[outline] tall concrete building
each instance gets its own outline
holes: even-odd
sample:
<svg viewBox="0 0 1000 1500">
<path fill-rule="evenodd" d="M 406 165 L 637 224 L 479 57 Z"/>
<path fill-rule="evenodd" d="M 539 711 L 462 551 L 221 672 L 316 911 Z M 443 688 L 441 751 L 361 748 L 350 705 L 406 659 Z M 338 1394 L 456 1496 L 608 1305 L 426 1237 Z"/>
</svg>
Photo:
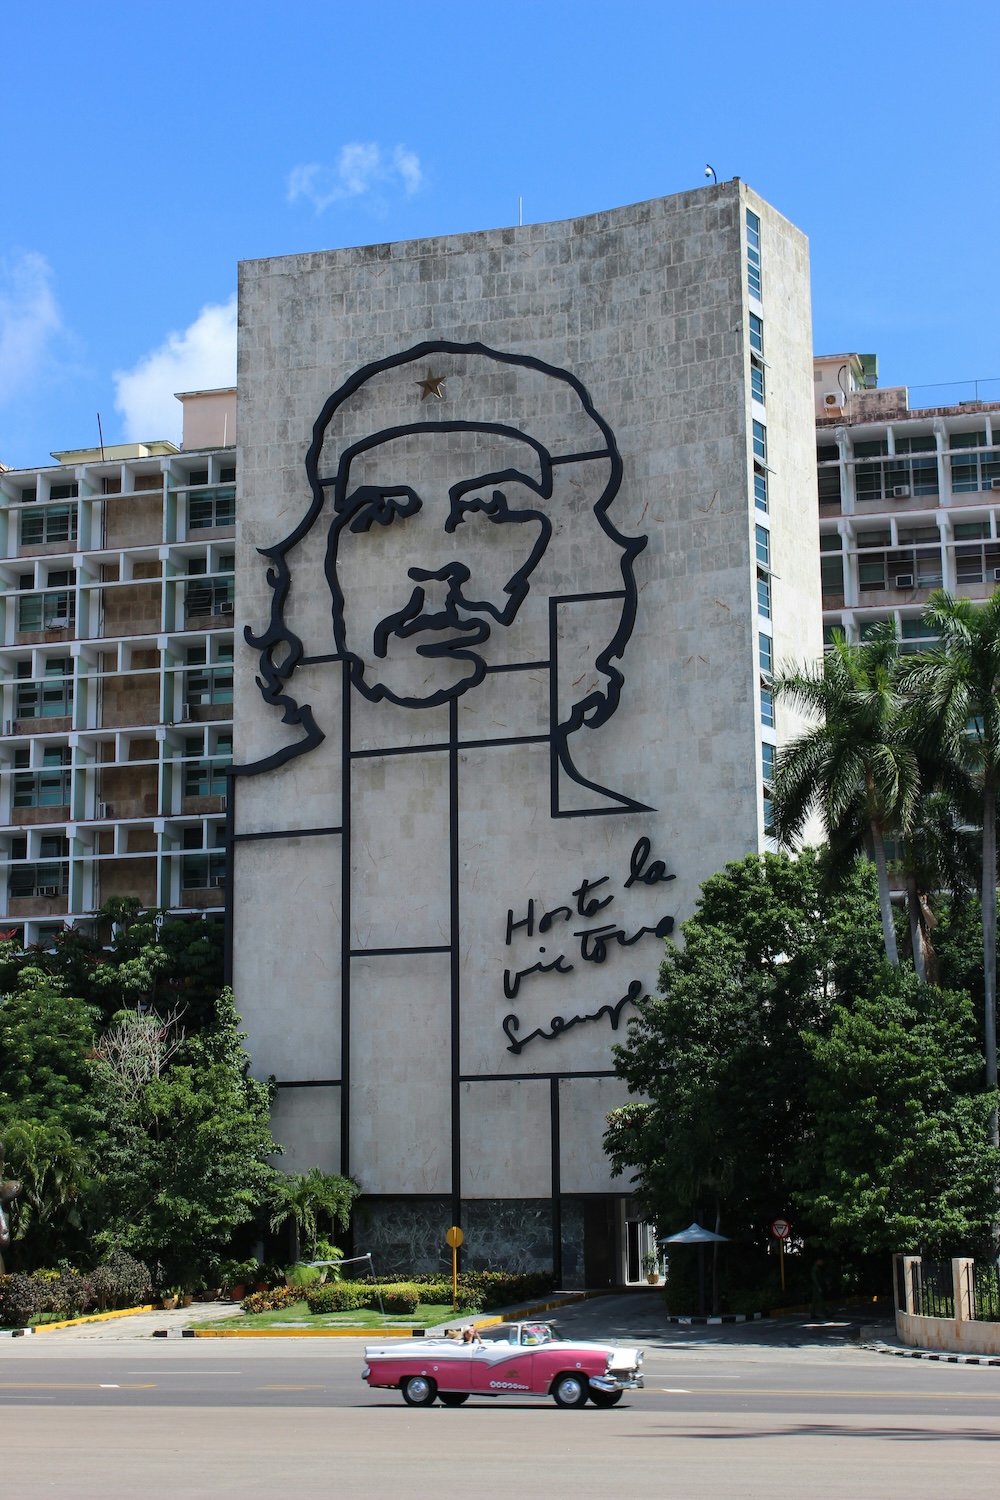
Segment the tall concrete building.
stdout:
<svg viewBox="0 0 1000 1500">
<path fill-rule="evenodd" d="M 932 589 L 944 587 L 956 595 L 985 600 L 1000 582 L 1000 381 L 911 391 L 904 387 L 878 388 L 876 356 L 847 353 L 816 358 L 814 366 L 819 515 L 824 630 L 828 641 L 837 627 L 855 640 L 881 621 L 894 620 L 905 650 L 919 650 L 932 643 L 920 616 Z"/>
<path fill-rule="evenodd" d="M 256 1075 L 278 1081 L 274 1128 L 289 1167 L 350 1171 L 363 1186 L 359 1237 L 387 1263 L 437 1267 L 449 1223 L 463 1225 L 470 1262 L 551 1266 L 569 1284 L 637 1279 L 649 1232 L 601 1149 L 606 1112 L 626 1099 L 612 1064 L 635 999 L 655 986 L 663 936 L 692 912 L 701 881 L 730 859 L 768 846 L 766 794 L 776 743 L 799 726 L 775 715 L 769 685 L 774 660 L 821 651 L 808 256 L 804 236 L 739 181 L 566 222 L 279 258 L 240 267 L 238 585 L 235 731 L 239 769 L 232 779 L 233 975 Z"/>
<path fill-rule="evenodd" d="M 0 924 L 26 944 L 45 943 L 66 924 L 91 923 L 95 909 L 112 896 L 128 896 L 176 912 L 223 913 L 225 901 L 225 781 L 232 754 L 235 492 L 235 391 L 185 393 L 182 448 L 163 441 L 53 454 L 56 466 L 0 471 L 0 783 Z"/>
</svg>

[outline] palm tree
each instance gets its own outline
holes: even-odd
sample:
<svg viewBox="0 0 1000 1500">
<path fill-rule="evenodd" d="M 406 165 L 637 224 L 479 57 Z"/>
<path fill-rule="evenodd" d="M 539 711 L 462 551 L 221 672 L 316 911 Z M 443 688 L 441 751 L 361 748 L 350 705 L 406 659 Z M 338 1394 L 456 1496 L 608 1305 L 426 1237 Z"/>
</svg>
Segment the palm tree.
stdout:
<svg viewBox="0 0 1000 1500">
<path fill-rule="evenodd" d="M 349 1221 L 350 1209 L 360 1190 L 354 1182 L 342 1176 L 325 1174 L 316 1166 L 303 1173 L 276 1173 L 273 1188 L 274 1207 L 269 1222 L 272 1233 L 289 1221 L 293 1221 L 295 1236 L 294 1259 L 299 1260 L 300 1237 L 307 1239 L 314 1259 L 321 1215 L 329 1219 L 331 1230 L 336 1223 L 345 1229 Z"/>
<path fill-rule="evenodd" d="M 886 622 L 860 643 L 849 643 L 841 632 L 835 632 L 833 645 L 818 666 L 781 674 L 774 682 L 775 695 L 792 702 L 817 721 L 801 735 L 778 751 L 773 797 L 775 834 L 784 842 L 793 842 L 801 833 L 813 809 L 820 811 L 835 859 L 843 860 L 866 849 L 876 867 L 885 951 L 891 964 L 899 964 L 887 869 L 885 838 L 905 834 L 912 824 L 921 792 L 920 768 L 906 702 L 897 685 L 898 647 L 894 625 Z"/>
<path fill-rule="evenodd" d="M 979 883 L 978 842 L 968 828 L 953 795 L 949 791 L 935 790 L 923 797 L 902 845 L 899 867 L 905 885 L 912 960 L 920 982 L 937 982 L 937 966 L 931 934 L 937 923 L 927 899 L 936 892 L 949 891 L 956 901 L 965 898 Z M 925 784 L 933 776 L 925 769 Z"/>
<path fill-rule="evenodd" d="M 958 769 L 969 773 L 978 794 L 978 810 L 982 820 L 982 864 L 981 897 L 985 982 L 984 1039 L 985 1078 L 987 1090 L 997 1087 L 996 992 L 997 929 L 997 812 L 1000 767 L 1000 589 L 983 605 L 939 590 L 932 594 L 924 613 L 925 621 L 939 638 L 940 645 L 908 663 L 903 676 L 907 687 L 921 698 L 925 741 Z M 1000 1142 L 996 1107 L 990 1116 L 990 1139 L 995 1148 Z"/>
</svg>

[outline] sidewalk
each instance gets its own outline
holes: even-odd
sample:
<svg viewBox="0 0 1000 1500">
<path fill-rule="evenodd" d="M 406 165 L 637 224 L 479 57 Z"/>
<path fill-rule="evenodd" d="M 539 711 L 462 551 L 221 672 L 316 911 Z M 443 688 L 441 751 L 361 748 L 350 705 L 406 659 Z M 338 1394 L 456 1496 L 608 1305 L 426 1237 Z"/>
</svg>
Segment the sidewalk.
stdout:
<svg viewBox="0 0 1000 1500">
<path fill-rule="evenodd" d="M 154 1331 L 165 1329 L 181 1330 L 186 1327 L 198 1326 L 233 1316 L 240 1304 L 231 1302 L 193 1303 L 189 1307 L 169 1311 L 160 1309 L 102 1322 L 84 1323 L 68 1328 L 36 1331 L 31 1337 L 36 1345 L 69 1342 L 108 1341 L 119 1342 L 151 1338 Z"/>
</svg>

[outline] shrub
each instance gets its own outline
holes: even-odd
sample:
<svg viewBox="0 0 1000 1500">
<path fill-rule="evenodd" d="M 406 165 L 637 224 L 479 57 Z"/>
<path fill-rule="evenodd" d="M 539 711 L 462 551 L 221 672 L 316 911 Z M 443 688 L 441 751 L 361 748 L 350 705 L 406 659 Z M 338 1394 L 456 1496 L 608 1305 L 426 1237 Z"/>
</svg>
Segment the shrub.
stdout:
<svg viewBox="0 0 1000 1500">
<path fill-rule="evenodd" d="M 42 1295 L 42 1286 L 34 1278 L 24 1274 L 8 1274 L 0 1278 L 0 1327 L 26 1327 L 40 1309 L 39 1302 Z"/>
<path fill-rule="evenodd" d="M 415 1287 L 402 1284 L 383 1289 L 382 1296 L 383 1304 L 387 1314 L 412 1316 L 416 1311 L 418 1305 L 421 1300 L 421 1290 Z"/>
<path fill-rule="evenodd" d="M 308 1288 L 305 1294 L 310 1313 L 317 1315 L 356 1310 L 378 1305 L 374 1290 L 370 1283 L 339 1281 Z"/>
<path fill-rule="evenodd" d="M 95 1302 L 95 1292 L 91 1281 L 68 1267 L 43 1283 L 40 1294 L 38 1313 L 48 1313 L 55 1320 L 72 1318 L 81 1314 Z"/>
<path fill-rule="evenodd" d="M 90 1280 L 95 1295 L 102 1309 L 109 1307 L 132 1307 L 148 1303 L 152 1296 L 151 1276 L 147 1266 L 122 1249 L 116 1249 L 105 1263 L 91 1273 Z"/>
<path fill-rule="evenodd" d="M 287 1267 L 285 1274 L 285 1280 L 288 1287 L 294 1287 L 300 1290 L 320 1283 L 322 1279 L 321 1269 L 300 1262 Z"/>
<path fill-rule="evenodd" d="M 254 1314 L 281 1310 L 301 1300 L 303 1295 L 300 1288 L 277 1286 L 267 1291 L 249 1294 L 242 1299 L 241 1306 L 245 1313 Z"/>
</svg>

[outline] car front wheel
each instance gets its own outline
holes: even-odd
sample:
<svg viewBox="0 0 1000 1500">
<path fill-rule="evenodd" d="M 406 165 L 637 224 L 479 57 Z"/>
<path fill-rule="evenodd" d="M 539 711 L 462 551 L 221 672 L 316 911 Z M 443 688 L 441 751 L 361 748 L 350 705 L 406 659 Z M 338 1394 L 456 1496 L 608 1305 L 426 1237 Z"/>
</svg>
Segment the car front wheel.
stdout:
<svg viewBox="0 0 1000 1500">
<path fill-rule="evenodd" d="M 587 1379 L 584 1375 L 567 1372 L 556 1377 L 552 1387 L 552 1396 L 557 1406 L 564 1408 L 580 1408 L 586 1404 L 588 1397 L 588 1388 Z"/>
<path fill-rule="evenodd" d="M 610 1408 L 616 1405 L 622 1398 L 623 1390 L 607 1391 L 591 1387 L 589 1394 L 594 1405 L 599 1408 Z"/>
<path fill-rule="evenodd" d="M 437 1386 L 435 1380 L 423 1375 L 418 1375 L 407 1378 L 402 1382 L 401 1389 L 404 1401 L 409 1405 L 415 1407 L 427 1407 L 434 1403 L 437 1393 Z"/>
<path fill-rule="evenodd" d="M 450 1392 L 441 1392 L 438 1397 L 442 1404 L 448 1407 L 457 1407 L 465 1403 L 469 1398 L 468 1393 Z"/>
</svg>

